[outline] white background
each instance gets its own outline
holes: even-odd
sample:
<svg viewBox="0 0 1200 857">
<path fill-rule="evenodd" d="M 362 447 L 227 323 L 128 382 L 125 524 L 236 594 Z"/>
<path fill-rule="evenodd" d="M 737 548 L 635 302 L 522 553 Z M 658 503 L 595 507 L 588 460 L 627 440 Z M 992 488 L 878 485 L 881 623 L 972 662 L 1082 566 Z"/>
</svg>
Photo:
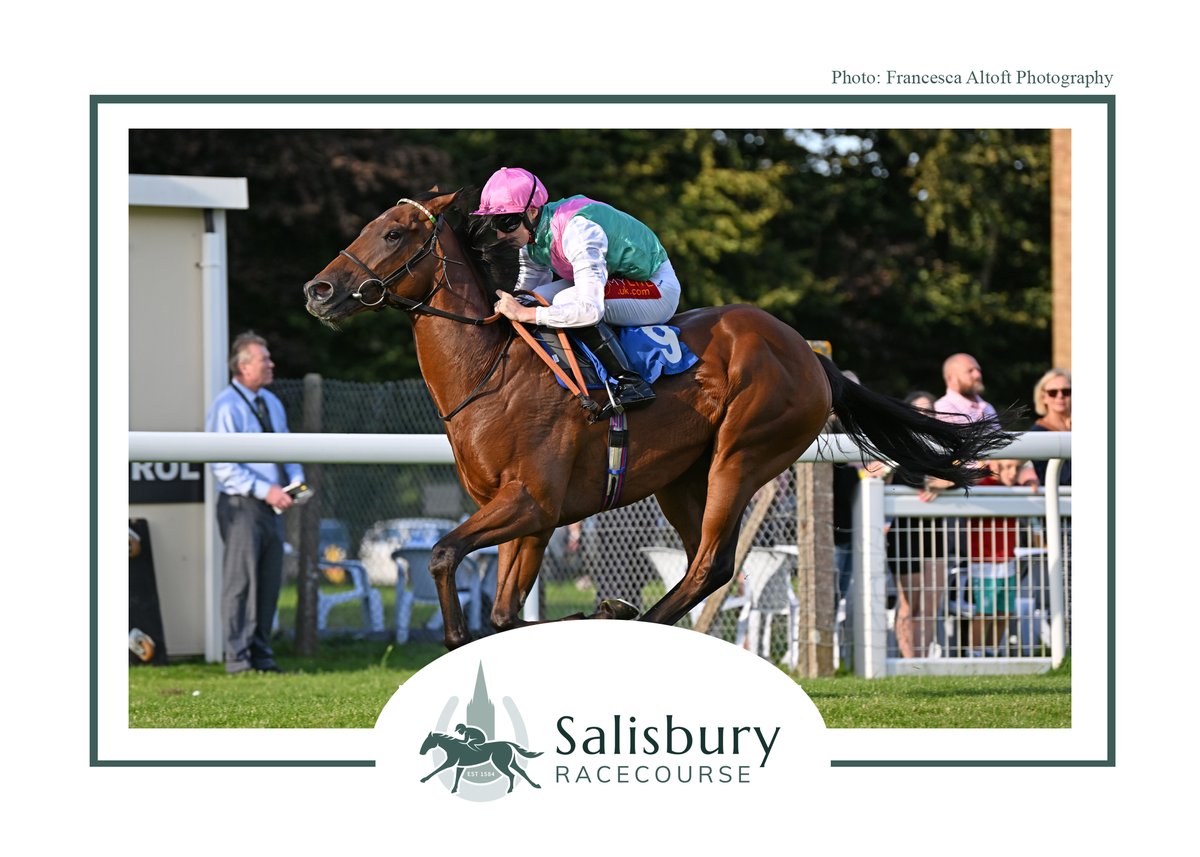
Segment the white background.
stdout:
<svg viewBox="0 0 1200 857">
<path fill-rule="evenodd" d="M 770 825 L 732 807 L 728 818 L 677 818 L 695 851 L 717 844 L 925 853 L 952 844 L 985 854 L 1025 847 L 1153 846 L 1183 829 L 1189 789 L 1164 783 L 1168 771 L 1190 780 L 1195 754 L 1194 711 L 1184 698 L 1196 575 L 1194 556 L 1180 548 L 1194 499 L 1181 492 L 1192 471 L 1183 405 L 1191 398 L 1190 324 L 1197 317 L 1193 266 L 1174 262 L 1191 240 L 1196 184 L 1189 157 L 1191 108 L 1177 93 L 1190 74 L 1184 26 L 1156 2 L 1101 20 L 1090 3 L 968 8 L 960 3 L 870 4 L 784 11 L 753 7 L 654 11 L 644 2 L 552 7 L 370 3 L 356 7 L 296 3 L 260 11 L 248 4 L 215 2 L 200 8 L 141 3 L 53 12 L 9 12 L 5 55 L 4 206 L 9 423 L 4 435 L 12 452 L 5 532 L 10 564 L 4 652 L 9 662 L 5 748 L 11 838 L 52 846 L 168 847 L 174 853 L 209 853 L 220 843 L 317 851 L 402 849 L 420 844 L 402 809 L 367 795 L 368 818 L 334 815 L 361 794 L 361 771 L 337 770 L 88 768 L 88 153 L 89 93 L 526 93 L 867 94 L 885 90 L 831 86 L 831 70 L 967 71 L 979 67 L 1113 73 L 1117 103 L 1117 540 L 1118 602 L 1117 767 L 1093 769 L 838 769 L 821 795 L 799 788 L 795 817 Z M 494 841 L 497 849 L 607 851 L 631 841 L 657 841 L 666 818 L 640 818 L 634 806 L 613 832 L 581 810 L 578 817 L 524 817 L 519 835 Z M 1082 296 L 1076 248 L 1076 347 L 1095 321 L 1086 304 L 1105 300 L 1101 281 Z M 520 124 L 541 125 L 538 110 L 531 106 Z"/>
</svg>

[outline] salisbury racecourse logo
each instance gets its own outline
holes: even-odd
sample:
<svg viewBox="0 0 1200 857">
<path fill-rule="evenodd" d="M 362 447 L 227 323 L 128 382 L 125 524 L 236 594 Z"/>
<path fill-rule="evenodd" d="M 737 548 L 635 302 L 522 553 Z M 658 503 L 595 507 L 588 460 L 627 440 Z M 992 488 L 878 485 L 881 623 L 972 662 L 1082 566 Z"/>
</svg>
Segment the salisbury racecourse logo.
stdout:
<svg viewBox="0 0 1200 857">
<path fill-rule="evenodd" d="M 755 773 L 767 767 L 782 731 L 781 726 L 746 723 L 700 722 L 673 714 L 646 717 L 629 714 L 608 714 L 594 719 L 558 712 L 552 719 L 555 734 L 553 784 L 561 786 L 696 786 L 752 783 Z M 458 697 L 451 697 L 444 706 L 436 729 L 426 734 L 419 753 L 430 756 L 433 766 L 419 781 L 424 784 L 437 777 L 450 793 L 469 800 L 490 801 L 509 795 L 521 780 L 537 790 L 543 787 L 525 767 L 545 751 L 530 749 L 523 719 L 510 697 L 502 699 L 510 728 L 499 735 L 496 707 L 489 696 L 483 663 L 479 663 L 474 692 L 460 716 Z"/>
<path fill-rule="evenodd" d="M 489 696 L 483 666 L 480 662 L 473 696 L 466 705 L 465 722 L 457 722 L 452 734 L 446 731 L 450 720 L 458 708 L 458 697 L 451 697 L 444 707 L 435 731 L 429 732 L 420 749 L 422 755 L 440 756 L 440 764 L 420 780 L 423 784 L 436 776 L 451 792 L 469 800 L 486 801 L 498 799 L 512 792 L 518 776 L 535 788 L 541 788 L 520 764 L 521 759 L 532 759 L 542 755 L 541 751 L 533 751 L 524 746 L 528 741 L 520 713 L 510 698 L 504 697 L 503 703 L 515 740 L 498 740 L 495 706 Z"/>
<path fill-rule="evenodd" d="M 396 773 L 395 788 L 437 813 L 461 801 L 532 800 L 546 808 L 583 799 L 603 812 L 616 811 L 623 800 L 670 801 L 690 795 L 701 801 L 732 791 L 765 799 L 795 781 L 800 771 L 819 772 L 829 765 L 822 746 L 826 730 L 820 714 L 797 682 L 768 661 L 718 639 L 678 629 L 597 622 L 538 625 L 490 636 L 440 657 L 401 684 L 377 720 L 379 768 Z M 685 669 L 682 679 L 664 680 L 662 665 L 702 664 L 702 669 Z M 609 679 L 618 663 L 620 679 Z"/>
</svg>

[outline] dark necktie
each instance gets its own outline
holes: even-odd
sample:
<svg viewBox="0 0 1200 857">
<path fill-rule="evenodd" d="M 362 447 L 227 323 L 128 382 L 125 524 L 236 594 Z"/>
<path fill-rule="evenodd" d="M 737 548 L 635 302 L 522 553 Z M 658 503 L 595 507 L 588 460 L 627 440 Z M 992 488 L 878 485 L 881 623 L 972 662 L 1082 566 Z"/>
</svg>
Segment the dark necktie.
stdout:
<svg viewBox="0 0 1200 857">
<path fill-rule="evenodd" d="M 260 424 L 265 432 L 272 432 L 274 431 L 265 400 L 260 395 L 255 397 L 255 407 Z"/>
<path fill-rule="evenodd" d="M 260 395 L 255 397 L 254 406 L 259 420 L 264 432 L 273 433 L 274 431 L 266 402 Z M 277 480 L 279 485 L 282 487 L 287 485 L 287 480 L 286 471 L 283 465 L 277 463 L 278 475 Z"/>
</svg>

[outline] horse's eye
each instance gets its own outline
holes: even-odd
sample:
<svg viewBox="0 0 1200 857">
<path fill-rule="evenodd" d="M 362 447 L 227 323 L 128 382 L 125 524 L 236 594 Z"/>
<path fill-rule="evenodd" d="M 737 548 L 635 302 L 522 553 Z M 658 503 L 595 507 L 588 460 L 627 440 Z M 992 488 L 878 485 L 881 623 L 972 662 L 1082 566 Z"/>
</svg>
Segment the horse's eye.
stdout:
<svg viewBox="0 0 1200 857">
<path fill-rule="evenodd" d="M 401 240 L 403 236 L 401 231 L 397 230 L 390 230 L 384 236 L 386 241 L 390 243 L 395 243 Z"/>
</svg>

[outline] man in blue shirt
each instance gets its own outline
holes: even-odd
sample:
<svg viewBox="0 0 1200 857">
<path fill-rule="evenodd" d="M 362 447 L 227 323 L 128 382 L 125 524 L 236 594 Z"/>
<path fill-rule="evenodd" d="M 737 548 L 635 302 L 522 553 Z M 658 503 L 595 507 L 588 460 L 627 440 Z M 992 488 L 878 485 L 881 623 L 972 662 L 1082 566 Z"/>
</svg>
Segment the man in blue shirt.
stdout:
<svg viewBox="0 0 1200 857">
<path fill-rule="evenodd" d="M 217 520 L 224 547 L 222 606 L 225 668 L 231 675 L 253 669 L 262 672 L 279 672 L 269 640 L 282 580 L 283 536 L 281 513 L 295 504 L 284 486 L 305 481 L 300 464 L 250 463 L 213 463 L 211 467 L 218 489 Z M 215 398 L 206 417 L 206 432 L 287 432 L 286 414 L 279 398 L 264 388 L 273 381 L 273 365 L 265 340 L 251 331 L 237 336 L 231 347 L 229 365 L 232 375 L 231 384 Z"/>
</svg>

